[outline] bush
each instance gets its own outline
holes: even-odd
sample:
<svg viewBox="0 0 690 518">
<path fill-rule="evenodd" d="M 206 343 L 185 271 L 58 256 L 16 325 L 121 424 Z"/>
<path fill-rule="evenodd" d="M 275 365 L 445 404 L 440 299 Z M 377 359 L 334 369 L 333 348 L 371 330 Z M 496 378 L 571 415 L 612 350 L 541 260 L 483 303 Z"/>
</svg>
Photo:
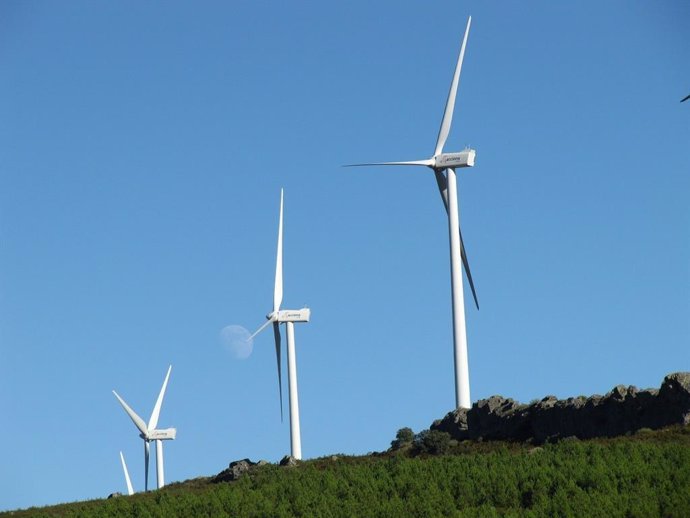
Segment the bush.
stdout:
<svg viewBox="0 0 690 518">
<path fill-rule="evenodd" d="M 444 454 L 449 451 L 451 443 L 451 437 L 448 433 L 436 430 L 431 430 L 425 439 L 424 443 L 430 454 Z"/>
<path fill-rule="evenodd" d="M 417 449 L 421 453 L 426 453 L 434 455 L 449 453 L 451 445 L 451 438 L 448 433 L 436 430 L 424 430 L 415 437 L 414 443 Z"/>
<path fill-rule="evenodd" d="M 415 435 L 412 429 L 408 427 L 405 427 L 398 430 L 396 434 L 396 439 L 391 442 L 391 448 L 395 450 L 400 449 L 405 446 L 412 444 L 415 438 Z"/>
</svg>

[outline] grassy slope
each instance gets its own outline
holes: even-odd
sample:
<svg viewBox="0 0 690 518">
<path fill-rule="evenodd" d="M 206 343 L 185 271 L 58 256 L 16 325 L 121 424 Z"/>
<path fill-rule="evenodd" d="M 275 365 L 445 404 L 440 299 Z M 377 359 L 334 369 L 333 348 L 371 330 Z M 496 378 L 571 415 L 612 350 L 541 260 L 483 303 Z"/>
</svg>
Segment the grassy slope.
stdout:
<svg viewBox="0 0 690 518">
<path fill-rule="evenodd" d="M 567 440 L 540 448 L 522 444 L 465 442 L 454 446 L 451 455 L 413 457 L 404 452 L 364 457 L 318 458 L 289 469 L 271 465 L 258 468 L 237 482 L 214 484 L 204 478 L 170 485 L 159 491 L 108 500 L 98 500 L 13 512 L 14 517 L 114 517 L 118 516 L 149 517 L 351 517 L 387 516 L 520 517 L 651 517 L 690 518 L 690 427 L 640 433 L 629 437 L 587 441 Z"/>
</svg>

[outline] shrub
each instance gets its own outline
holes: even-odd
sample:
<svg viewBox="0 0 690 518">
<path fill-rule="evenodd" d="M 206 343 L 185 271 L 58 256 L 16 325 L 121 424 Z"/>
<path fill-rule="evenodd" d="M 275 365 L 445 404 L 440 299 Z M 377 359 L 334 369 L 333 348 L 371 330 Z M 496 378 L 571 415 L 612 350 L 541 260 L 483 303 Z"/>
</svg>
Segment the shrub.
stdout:
<svg viewBox="0 0 690 518">
<path fill-rule="evenodd" d="M 430 431 L 425 440 L 425 445 L 430 454 L 444 454 L 449 451 L 451 443 L 451 438 L 448 433 L 436 430 Z"/>
<path fill-rule="evenodd" d="M 424 430 L 415 436 L 414 444 L 420 453 L 428 453 L 433 455 L 449 453 L 451 444 L 451 438 L 448 433 L 436 430 Z"/>
<path fill-rule="evenodd" d="M 391 448 L 395 450 L 399 449 L 405 446 L 412 444 L 415 438 L 415 435 L 412 429 L 408 427 L 405 427 L 398 430 L 396 434 L 396 438 L 391 442 Z"/>
</svg>

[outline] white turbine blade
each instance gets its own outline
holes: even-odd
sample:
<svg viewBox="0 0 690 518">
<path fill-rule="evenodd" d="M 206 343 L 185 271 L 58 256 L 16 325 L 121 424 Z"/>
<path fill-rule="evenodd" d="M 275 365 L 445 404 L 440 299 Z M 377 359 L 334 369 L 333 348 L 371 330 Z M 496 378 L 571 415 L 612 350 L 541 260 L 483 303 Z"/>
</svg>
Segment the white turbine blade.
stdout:
<svg viewBox="0 0 690 518">
<path fill-rule="evenodd" d="M 144 440 L 145 454 L 145 491 L 148 491 L 148 484 L 149 464 L 150 450 L 149 446 L 149 442 L 146 440 Z"/>
<path fill-rule="evenodd" d="M 282 388 L 281 347 L 281 338 L 279 326 L 279 322 L 274 322 L 273 327 L 274 330 L 275 348 L 277 364 L 278 377 L 279 391 L 280 405 L 281 419 L 281 423 L 283 420 L 283 409 Z"/>
<path fill-rule="evenodd" d="M 125 461 L 124 457 L 122 452 L 120 450 L 120 456 L 123 469 L 126 481 L 128 493 L 130 496 L 134 493 L 127 467 Z"/>
<path fill-rule="evenodd" d="M 280 213 L 279 218 L 278 242 L 277 249 L 276 270 L 275 277 L 274 292 L 273 311 L 278 312 L 283 296 L 283 266 L 282 262 L 283 248 L 283 189 L 281 189 Z"/>
<path fill-rule="evenodd" d="M 152 413 L 149 421 L 148 428 L 150 430 L 154 430 L 157 426 L 162 403 L 167 386 L 169 377 L 171 372 L 172 366 L 170 365 L 160 392 Z"/>
<path fill-rule="evenodd" d="M 424 159 L 426 160 L 404 161 L 389 162 L 375 163 L 370 163 L 348 164 L 342 167 L 352 167 L 375 166 L 426 166 L 430 167 L 433 166 L 433 159 Z"/>
<path fill-rule="evenodd" d="M 469 17 L 459 56 L 450 89 L 435 149 L 434 156 L 441 153 L 448 137 L 450 131 L 455 104 L 456 97 L 466 45 L 471 23 L 471 17 Z"/>
<path fill-rule="evenodd" d="M 113 393 L 120 403 L 135 425 L 143 435 L 147 435 L 148 431 L 146 424 L 141 417 L 136 414 L 117 393 L 113 389 Z"/>
<path fill-rule="evenodd" d="M 248 341 L 251 340 L 268 326 L 273 320 L 267 320 L 264 324 L 259 327 L 248 339 Z"/>
</svg>

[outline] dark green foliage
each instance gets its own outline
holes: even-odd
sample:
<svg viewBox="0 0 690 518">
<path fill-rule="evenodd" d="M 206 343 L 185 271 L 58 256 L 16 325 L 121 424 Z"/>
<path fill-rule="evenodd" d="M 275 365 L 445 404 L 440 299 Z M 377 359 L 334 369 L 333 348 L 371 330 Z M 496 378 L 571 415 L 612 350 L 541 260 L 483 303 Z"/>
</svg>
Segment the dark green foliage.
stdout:
<svg viewBox="0 0 690 518">
<path fill-rule="evenodd" d="M 530 518 L 550 517 L 573 518 L 687 518 L 690 514 L 690 429 L 686 427 L 619 438 L 588 441 L 567 440 L 537 448 L 527 444 L 505 443 L 446 443 L 452 454 L 433 456 L 398 451 L 388 455 L 315 459 L 289 469 L 270 465 L 258 468 L 235 482 L 212 484 L 206 478 L 166 486 L 163 490 L 106 500 L 86 502 L 15 512 L 12 517 L 139 517 L 143 518 L 208 517 L 256 518 L 263 517 L 419 517 L 489 518 L 493 517 Z M 424 434 L 420 443 L 429 445 L 445 444 L 445 439 Z"/>
<path fill-rule="evenodd" d="M 436 430 L 426 430 L 415 435 L 414 444 L 418 453 L 426 453 L 434 455 L 445 454 L 449 452 L 451 447 L 451 438 L 448 433 Z"/>
<path fill-rule="evenodd" d="M 445 432 L 435 430 L 431 430 L 425 439 L 424 444 L 428 452 L 435 455 L 444 454 L 448 453 L 452 444 L 451 436 Z"/>
<path fill-rule="evenodd" d="M 407 445 L 411 445 L 415 437 L 415 435 L 412 429 L 408 427 L 405 427 L 398 430 L 396 434 L 396 438 L 391 442 L 391 448 L 395 450 L 402 448 Z"/>
</svg>

